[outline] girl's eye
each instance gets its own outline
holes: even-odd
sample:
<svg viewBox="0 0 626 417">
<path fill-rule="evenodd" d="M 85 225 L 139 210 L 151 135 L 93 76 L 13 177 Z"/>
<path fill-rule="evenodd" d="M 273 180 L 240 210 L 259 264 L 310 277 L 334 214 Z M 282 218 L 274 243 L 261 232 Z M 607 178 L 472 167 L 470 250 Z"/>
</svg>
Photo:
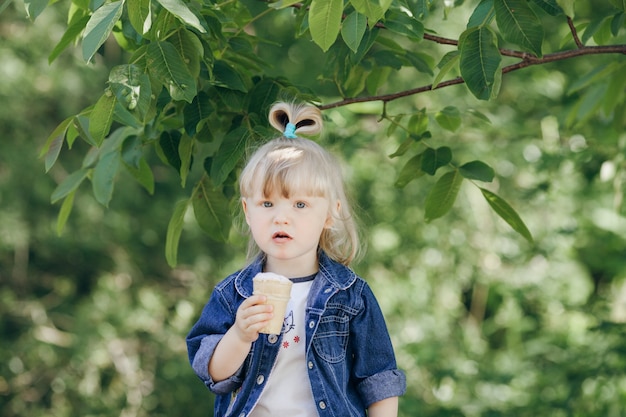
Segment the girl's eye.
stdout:
<svg viewBox="0 0 626 417">
<path fill-rule="evenodd" d="M 263 203 L 262 201 L 262 206 L 268 208 L 268 207 L 272 207 L 272 203 L 269 201 L 264 201 Z"/>
<path fill-rule="evenodd" d="M 294 205 L 298 208 L 304 208 L 306 207 L 306 203 L 302 202 L 298 202 Z"/>
</svg>

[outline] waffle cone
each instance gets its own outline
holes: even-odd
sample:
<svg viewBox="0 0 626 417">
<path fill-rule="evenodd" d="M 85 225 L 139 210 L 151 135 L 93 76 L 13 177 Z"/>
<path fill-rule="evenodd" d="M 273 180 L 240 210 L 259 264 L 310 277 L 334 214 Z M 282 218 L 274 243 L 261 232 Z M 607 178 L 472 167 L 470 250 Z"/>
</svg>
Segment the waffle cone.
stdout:
<svg viewBox="0 0 626 417">
<path fill-rule="evenodd" d="M 254 289 L 253 294 L 261 294 L 267 297 L 266 304 L 272 305 L 274 314 L 272 320 L 264 328 L 260 330 L 260 333 L 273 334 L 280 334 L 281 332 L 287 307 L 290 297 L 292 282 L 284 277 L 269 273 L 259 273 L 253 280 Z"/>
</svg>

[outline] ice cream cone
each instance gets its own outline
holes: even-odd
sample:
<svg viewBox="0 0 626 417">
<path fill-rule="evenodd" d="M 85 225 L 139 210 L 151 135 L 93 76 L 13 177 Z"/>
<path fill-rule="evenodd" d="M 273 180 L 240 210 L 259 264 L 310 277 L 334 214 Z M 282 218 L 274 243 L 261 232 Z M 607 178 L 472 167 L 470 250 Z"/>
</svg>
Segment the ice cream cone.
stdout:
<svg viewBox="0 0 626 417">
<path fill-rule="evenodd" d="M 289 279 L 280 275 L 272 273 L 259 273 L 253 279 L 253 295 L 261 294 L 267 296 L 266 304 L 273 304 L 273 318 L 264 328 L 260 330 L 260 333 L 275 334 L 280 334 L 282 329 L 287 306 L 290 298 L 292 283 Z"/>
</svg>

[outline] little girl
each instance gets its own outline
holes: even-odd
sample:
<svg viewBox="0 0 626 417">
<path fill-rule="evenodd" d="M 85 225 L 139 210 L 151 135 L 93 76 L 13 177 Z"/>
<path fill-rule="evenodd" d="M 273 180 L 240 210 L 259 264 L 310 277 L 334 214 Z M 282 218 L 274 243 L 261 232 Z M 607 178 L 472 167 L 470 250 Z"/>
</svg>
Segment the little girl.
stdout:
<svg viewBox="0 0 626 417">
<path fill-rule="evenodd" d="M 252 263 L 228 277 L 216 286 L 199 319 L 187 337 L 189 360 L 195 372 L 210 390 L 216 394 L 215 417 L 236 416 L 266 417 L 361 416 L 397 416 L 398 398 L 406 389 L 405 374 L 397 368 L 394 352 L 381 310 L 369 286 L 348 267 L 359 249 L 356 227 L 346 196 L 339 166 L 329 153 L 317 144 L 297 135 L 321 133 L 322 116 L 315 106 L 278 103 L 270 109 L 269 122 L 283 134 L 261 147 L 253 154 L 240 177 L 241 204 L 251 233 L 249 255 Z M 260 272 L 271 272 L 288 277 L 294 283 L 281 335 L 259 333 L 274 314 L 264 295 L 253 295 L 253 277 Z"/>
</svg>

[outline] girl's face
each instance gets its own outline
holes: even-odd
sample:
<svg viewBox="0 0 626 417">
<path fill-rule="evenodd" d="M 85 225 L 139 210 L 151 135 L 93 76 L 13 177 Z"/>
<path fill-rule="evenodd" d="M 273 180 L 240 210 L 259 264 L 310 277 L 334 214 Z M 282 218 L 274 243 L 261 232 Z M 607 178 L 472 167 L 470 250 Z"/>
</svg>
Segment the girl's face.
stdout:
<svg viewBox="0 0 626 417">
<path fill-rule="evenodd" d="M 264 196 L 260 187 L 256 187 L 257 191 L 250 197 L 241 199 L 246 220 L 250 228 L 252 235 L 260 249 L 266 254 L 266 271 L 278 273 L 291 277 L 300 277 L 317 272 L 317 249 L 322 231 L 332 225 L 331 208 L 330 202 L 327 198 L 303 194 L 286 197 L 276 192 L 269 196 Z"/>
</svg>

